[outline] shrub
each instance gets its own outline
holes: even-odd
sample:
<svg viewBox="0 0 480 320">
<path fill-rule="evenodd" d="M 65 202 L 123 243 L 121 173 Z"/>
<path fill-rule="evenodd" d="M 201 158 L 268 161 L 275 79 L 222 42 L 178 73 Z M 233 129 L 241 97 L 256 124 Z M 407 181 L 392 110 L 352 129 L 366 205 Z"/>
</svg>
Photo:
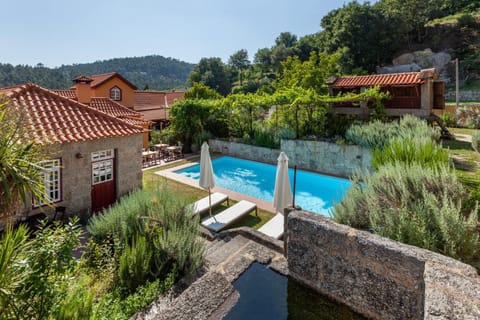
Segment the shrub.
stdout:
<svg viewBox="0 0 480 320">
<path fill-rule="evenodd" d="M 0 239 L 0 319 L 11 319 L 15 317 L 22 303 L 19 293 L 25 282 L 28 276 L 29 272 L 28 268 L 23 262 L 28 252 L 28 243 L 27 228 L 23 226 L 19 226 L 15 231 L 10 225 Z"/>
<path fill-rule="evenodd" d="M 417 164 L 407 165 L 399 163 L 382 165 L 375 174 L 356 175 L 352 186 L 340 203 L 335 204 L 333 215 L 336 221 L 353 227 L 371 230 L 377 234 L 399 241 L 441 253 L 468 262 L 475 256 L 479 248 L 479 236 L 476 230 L 478 222 L 478 211 L 476 207 L 471 212 L 463 212 L 461 205 L 467 194 L 451 168 L 440 165 L 436 168 L 426 168 Z M 360 178 L 364 181 L 361 185 Z"/>
<path fill-rule="evenodd" d="M 480 127 L 480 106 L 476 105 L 469 106 L 467 105 L 468 106 L 463 106 L 459 108 L 457 112 L 458 118 L 458 124 L 462 126 L 474 129 L 479 129 Z"/>
<path fill-rule="evenodd" d="M 363 146 L 369 148 L 383 148 L 391 138 L 393 138 L 399 130 L 397 122 L 386 123 L 379 120 L 375 120 L 367 124 L 354 124 L 346 131 L 345 135 L 346 139 L 350 141 L 355 144 Z"/>
<path fill-rule="evenodd" d="M 418 139 L 424 138 L 436 141 L 440 139 L 440 132 L 437 128 L 433 128 L 424 121 L 414 116 L 409 115 L 405 115 L 397 123 L 396 121 L 387 123 L 375 120 L 367 124 L 356 124 L 351 126 L 347 131 L 345 135 L 347 139 L 355 144 L 370 148 L 376 148 L 383 149 L 391 139 L 396 138 L 409 138 L 407 137 Z"/>
<path fill-rule="evenodd" d="M 124 249 L 120 258 L 118 273 L 120 285 L 125 286 L 131 293 L 140 285 L 144 284 L 149 278 L 150 265 L 153 252 L 149 248 L 145 237 L 136 235 L 131 244 L 128 244 Z"/>
<path fill-rule="evenodd" d="M 457 127 L 457 122 L 456 115 L 448 112 L 444 112 L 440 117 L 441 120 L 444 125 L 448 127 Z"/>
<path fill-rule="evenodd" d="M 472 142 L 471 140 L 472 147 L 476 152 L 480 152 L 480 131 L 478 131 L 472 134 Z"/>
<path fill-rule="evenodd" d="M 372 164 L 375 169 L 377 169 L 382 165 L 389 163 L 402 162 L 409 165 L 415 163 L 423 166 L 432 168 L 450 164 L 449 154 L 442 146 L 429 139 L 416 139 L 409 137 L 405 138 L 394 138 L 388 142 L 384 149 L 376 149 L 373 151 Z"/>
<path fill-rule="evenodd" d="M 254 130 L 254 143 L 256 146 L 270 148 L 279 148 L 280 142 L 279 140 L 274 133 L 274 132 L 266 128 L 260 127 L 259 127 Z"/>
<path fill-rule="evenodd" d="M 198 237 L 199 216 L 194 216 L 186 204 L 192 200 L 183 198 L 181 194 L 172 194 L 164 188 L 157 188 L 151 191 L 137 191 L 126 197 L 117 205 L 99 216 L 92 218 L 88 228 L 97 243 L 115 240 L 114 254 L 119 258 L 119 281 L 131 290 L 147 280 L 152 280 L 157 277 L 163 277 L 176 265 L 180 274 L 187 274 L 198 268 L 203 263 L 203 243 Z M 128 275 L 132 278 L 135 274 L 141 279 L 143 270 L 145 270 L 146 277 L 138 281 L 134 279 L 129 280 Z M 136 255 L 141 255 L 142 259 L 137 261 Z M 144 237 L 145 243 L 142 238 L 140 241 L 138 237 Z M 150 259 L 149 264 L 145 261 Z M 135 253 L 136 249 L 140 253 Z"/>
<path fill-rule="evenodd" d="M 91 319 L 93 305 L 94 289 L 89 287 L 91 280 L 86 274 L 77 279 L 73 280 L 68 286 L 66 290 L 66 295 L 62 304 L 55 318 L 61 320 L 65 319 L 66 320 L 74 319 L 79 320 L 84 319 L 86 320 Z"/>
</svg>

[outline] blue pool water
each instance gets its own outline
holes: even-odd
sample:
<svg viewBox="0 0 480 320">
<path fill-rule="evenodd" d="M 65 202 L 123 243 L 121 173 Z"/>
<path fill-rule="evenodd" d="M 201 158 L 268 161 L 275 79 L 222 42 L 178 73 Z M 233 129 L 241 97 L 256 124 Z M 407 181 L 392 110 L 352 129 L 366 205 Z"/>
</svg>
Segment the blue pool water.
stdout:
<svg viewBox="0 0 480 320">
<path fill-rule="evenodd" d="M 224 188 L 270 202 L 273 202 L 273 197 L 276 172 L 276 166 L 227 156 L 223 156 L 212 161 L 216 185 Z M 329 211 L 333 206 L 333 202 L 339 202 L 350 185 L 350 180 L 315 173 L 301 170 L 297 170 L 297 177 L 295 197 L 295 204 L 306 210 L 329 216 Z M 175 171 L 177 173 L 198 180 L 200 167 L 198 164 L 187 168 Z M 290 182 L 293 190 L 293 181 L 294 169 L 289 169 Z"/>
</svg>

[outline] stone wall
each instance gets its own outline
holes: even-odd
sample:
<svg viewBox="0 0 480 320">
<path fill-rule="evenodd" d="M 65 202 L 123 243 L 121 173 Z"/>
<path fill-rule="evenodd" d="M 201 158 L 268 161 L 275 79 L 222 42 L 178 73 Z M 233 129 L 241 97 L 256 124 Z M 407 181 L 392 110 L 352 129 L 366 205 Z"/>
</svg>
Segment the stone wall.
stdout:
<svg viewBox="0 0 480 320">
<path fill-rule="evenodd" d="M 371 157 L 369 149 L 354 145 L 342 145 L 320 141 L 292 140 L 281 139 L 281 150 L 275 149 L 263 148 L 239 143 L 216 140 L 210 140 L 209 144 L 212 151 L 234 156 L 273 164 L 277 164 L 277 159 L 280 151 L 284 151 L 288 157 L 290 166 L 296 165 L 302 169 L 311 170 L 346 177 L 351 176 L 357 169 L 371 170 Z"/>
<path fill-rule="evenodd" d="M 132 136 L 104 139 L 74 143 L 66 143 L 55 147 L 51 147 L 49 154 L 52 154 L 52 158 L 61 158 L 62 165 L 61 174 L 61 179 L 62 201 L 54 205 L 65 206 L 67 215 L 78 215 L 83 217 L 91 211 L 91 190 L 92 186 L 91 167 L 91 152 L 109 149 L 116 149 L 116 194 L 118 198 L 137 188 L 141 188 L 142 184 L 142 158 L 141 154 L 142 142 L 142 134 Z M 31 208 L 26 208 L 29 214 L 39 213 L 39 209 L 31 210 Z M 53 209 L 43 208 L 47 214 L 52 214 Z M 78 153 L 82 155 L 81 159 L 76 157 Z"/>
<path fill-rule="evenodd" d="M 317 291 L 347 305 L 356 311 L 374 319 L 480 319 L 480 280 L 474 268 L 458 261 L 432 252 L 397 242 L 335 223 L 329 219 L 312 213 L 301 211 L 293 211 L 288 215 L 285 242 L 290 276 Z"/>
<path fill-rule="evenodd" d="M 282 150 L 259 147 L 235 142 L 224 141 L 222 140 L 213 140 L 213 139 L 208 142 L 211 151 L 242 158 L 252 160 L 268 163 L 275 164 L 277 163 L 277 159 L 281 151 Z"/>
<path fill-rule="evenodd" d="M 459 100 L 460 102 L 465 101 L 480 101 L 480 91 L 476 90 L 478 91 L 459 91 Z M 445 93 L 445 100 L 450 101 L 456 101 L 456 92 L 454 91 L 449 91 Z"/>
<path fill-rule="evenodd" d="M 357 169 L 367 170 L 371 170 L 371 155 L 368 149 L 355 145 L 338 144 L 319 141 L 293 140 L 281 140 L 281 149 L 289 156 L 289 165 L 296 165 L 300 168 L 347 177 L 352 175 Z"/>
</svg>

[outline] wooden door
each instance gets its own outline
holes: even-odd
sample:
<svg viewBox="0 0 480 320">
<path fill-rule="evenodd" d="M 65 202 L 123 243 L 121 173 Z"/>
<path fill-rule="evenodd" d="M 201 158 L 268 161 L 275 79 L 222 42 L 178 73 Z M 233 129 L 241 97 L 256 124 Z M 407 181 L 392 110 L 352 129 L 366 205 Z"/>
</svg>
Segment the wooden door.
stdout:
<svg viewBox="0 0 480 320">
<path fill-rule="evenodd" d="M 91 193 L 92 203 L 92 212 L 94 213 L 108 207 L 116 201 L 115 182 L 115 159 L 113 150 L 106 150 L 111 152 L 100 151 L 101 155 L 97 152 L 92 153 L 92 189 Z"/>
</svg>

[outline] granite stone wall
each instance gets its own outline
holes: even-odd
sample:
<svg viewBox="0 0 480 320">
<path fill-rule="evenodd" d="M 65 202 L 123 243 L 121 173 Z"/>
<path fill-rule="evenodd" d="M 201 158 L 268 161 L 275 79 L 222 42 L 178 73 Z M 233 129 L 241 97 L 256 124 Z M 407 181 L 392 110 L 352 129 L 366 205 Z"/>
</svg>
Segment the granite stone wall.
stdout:
<svg viewBox="0 0 480 320">
<path fill-rule="evenodd" d="M 459 91 L 459 101 L 480 101 L 480 91 L 476 91 L 472 90 L 473 91 Z M 454 91 L 449 91 L 445 93 L 445 100 L 451 101 L 455 101 L 456 99 L 456 92 Z"/>
<path fill-rule="evenodd" d="M 61 176 L 62 201 L 54 205 L 59 206 L 65 206 L 67 215 L 77 215 L 84 217 L 91 211 L 91 190 L 92 186 L 91 167 L 91 152 L 109 149 L 116 149 L 116 191 L 117 199 L 134 189 L 142 187 L 142 158 L 141 154 L 142 144 L 142 134 L 130 136 L 79 142 L 77 143 L 67 143 L 50 147 L 49 154 L 51 154 L 51 158 L 60 158 L 62 163 Z M 26 208 L 28 215 L 40 212 L 40 209 L 36 209 Z M 45 207 L 43 209 L 45 214 L 53 214 L 53 209 Z M 81 154 L 81 158 L 77 158 L 76 154 Z"/>
<path fill-rule="evenodd" d="M 296 165 L 301 168 L 336 175 L 348 177 L 358 170 L 371 170 L 371 155 L 368 149 L 355 145 L 338 144 L 320 141 L 294 140 L 281 140 L 281 149 L 289 156 L 289 165 Z"/>
<path fill-rule="evenodd" d="M 290 167 L 296 165 L 298 168 L 346 177 L 350 176 L 358 170 L 371 170 L 371 157 L 369 149 L 354 145 L 343 145 L 320 141 L 292 140 L 281 140 L 281 146 L 280 150 L 259 147 L 233 142 L 218 140 L 209 140 L 210 150 L 216 152 L 247 159 L 269 163 L 276 164 L 278 156 L 282 150 L 288 155 Z"/>
<path fill-rule="evenodd" d="M 293 211 L 288 215 L 285 242 L 290 276 L 317 291 L 347 305 L 356 311 L 374 319 L 480 319 L 480 279 L 474 268 L 458 261 L 432 252 L 397 242 L 335 223 L 329 219 L 313 213 L 301 211 Z"/>
</svg>

